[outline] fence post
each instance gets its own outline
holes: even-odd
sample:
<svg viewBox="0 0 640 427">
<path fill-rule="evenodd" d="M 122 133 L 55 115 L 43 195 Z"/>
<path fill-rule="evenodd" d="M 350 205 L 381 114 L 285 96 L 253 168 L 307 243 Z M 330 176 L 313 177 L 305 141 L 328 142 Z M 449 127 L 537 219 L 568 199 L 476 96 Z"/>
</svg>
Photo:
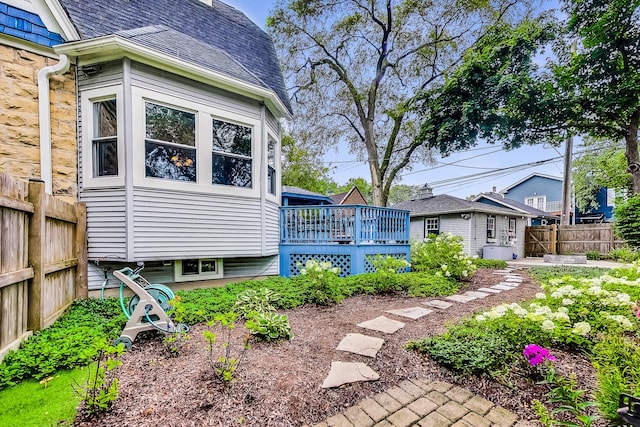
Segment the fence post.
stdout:
<svg viewBox="0 0 640 427">
<path fill-rule="evenodd" d="M 78 202 L 75 206 L 77 221 L 75 229 L 75 241 L 77 264 L 75 278 L 75 298 L 88 298 L 88 289 L 87 240 L 87 213 L 86 204 Z"/>
<path fill-rule="evenodd" d="M 551 227 L 550 240 L 550 246 L 551 254 L 555 255 L 556 253 L 557 255 L 557 250 L 558 238 L 557 240 L 558 234 L 558 228 L 557 224 L 553 224 Z"/>
<path fill-rule="evenodd" d="M 42 329 L 43 295 L 43 287 L 45 282 L 44 261 L 45 244 L 46 202 L 46 196 L 44 182 L 40 181 L 30 180 L 28 190 L 28 201 L 34 206 L 34 212 L 29 221 L 28 254 L 29 263 L 33 270 L 33 278 L 30 283 L 28 295 L 29 301 L 27 326 L 29 330 L 36 331 Z"/>
</svg>

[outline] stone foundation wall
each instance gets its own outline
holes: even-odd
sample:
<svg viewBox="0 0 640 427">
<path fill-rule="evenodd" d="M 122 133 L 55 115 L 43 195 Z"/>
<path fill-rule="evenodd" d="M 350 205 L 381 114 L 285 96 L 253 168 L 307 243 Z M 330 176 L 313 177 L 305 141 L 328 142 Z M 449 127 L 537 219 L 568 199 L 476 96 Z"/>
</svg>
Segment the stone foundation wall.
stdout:
<svg viewBox="0 0 640 427">
<path fill-rule="evenodd" d="M 44 66 L 57 64 L 57 60 L 49 58 L 21 49 L 0 45 L 0 171 L 21 179 L 41 178 L 40 157 L 37 72 Z M 75 71 L 73 65 L 68 72 L 61 76 L 54 75 L 50 79 L 52 159 L 53 181 L 53 194 L 60 197 L 66 201 L 73 202 L 77 200 L 78 155 L 77 151 L 76 120 L 77 115 Z"/>
</svg>

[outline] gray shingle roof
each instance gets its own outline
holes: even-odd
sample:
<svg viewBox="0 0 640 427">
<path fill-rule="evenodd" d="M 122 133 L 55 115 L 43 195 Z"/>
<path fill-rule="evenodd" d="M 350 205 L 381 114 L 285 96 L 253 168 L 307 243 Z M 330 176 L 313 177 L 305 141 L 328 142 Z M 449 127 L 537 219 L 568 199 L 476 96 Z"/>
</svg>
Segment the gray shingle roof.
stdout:
<svg viewBox="0 0 640 427">
<path fill-rule="evenodd" d="M 304 195 L 312 196 L 325 197 L 329 197 L 315 192 L 298 187 L 294 186 L 289 186 L 286 185 L 282 186 L 282 193 L 288 193 Z"/>
<path fill-rule="evenodd" d="M 394 208 L 408 210 L 410 211 L 410 216 L 417 216 L 434 215 L 463 212 L 482 212 L 491 214 L 516 215 L 523 215 L 511 209 L 496 207 L 478 202 L 474 202 L 447 195 L 437 195 L 429 197 L 400 203 L 393 206 Z"/>
<path fill-rule="evenodd" d="M 483 197 L 487 198 L 487 199 L 503 205 L 508 208 L 512 208 L 521 211 L 529 213 L 536 216 L 552 218 L 556 218 L 558 217 L 549 213 L 535 208 L 518 201 L 504 198 L 500 193 L 490 193 L 483 193 L 477 196 L 474 201 L 476 201 Z"/>
<path fill-rule="evenodd" d="M 274 91 L 291 113 L 291 109 L 276 53 L 271 38 L 260 28 L 242 13 L 234 8 L 216 0 L 209 6 L 198 0 L 60 0 L 83 40 L 114 34 L 120 31 L 160 25 L 191 38 L 165 38 L 162 43 L 163 51 L 189 49 L 189 57 L 210 53 L 211 51 L 204 49 L 206 45 L 224 52 L 242 66 L 226 70 L 228 74 L 251 83 L 261 82 L 260 86 L 265 86 Z M 196 39 L 200 43 L 193 46 L 185 46 L 185 41 Z M 255 76 L 247 81 L 247 72 Z M 210 63 L 214 58 L 201 60 Z M 244 66 L 245 73 L 237 71 Z M 145 43 L 152 43 L 150 39 Z"/>
<path fill-rule="evenodd" d="M 215 47 L 199 41 L 189 36 L 163 26 L 150 26 L 131 30 L 119 31 L 115 34 L 138 44 L 214 71 L 219 72 L 256 85 L 267 87 L 267 86 L 229 55 L 225 52 Z"/>
</svg>

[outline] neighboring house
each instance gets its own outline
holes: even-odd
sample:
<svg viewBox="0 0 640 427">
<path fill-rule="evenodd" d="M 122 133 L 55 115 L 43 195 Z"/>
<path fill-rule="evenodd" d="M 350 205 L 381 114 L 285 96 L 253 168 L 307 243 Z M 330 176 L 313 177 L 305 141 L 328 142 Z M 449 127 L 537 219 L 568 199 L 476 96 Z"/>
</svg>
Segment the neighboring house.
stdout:
<svg viewBox="0 0 640 427">
<path fill-rule="evenodd" d="M 538 173 L 534 173 L 501 190 L 505 199 L 520 202 L 558 217 L 562 214 L 563 178 Z M 596 195 L 596 202 L 600 208 L 582 212 L 574 207 L 572 223 L 607 222 L 612 220 L 615 195 L 612 189 L 601 188 Z M 545 225 L 554 223 L 545 218 L 535 218 L 530 225 Z"/>
<path fill-rule="evenodd" d="M 333 201 L 334 204 L 339 205 L 368 205 L 368 204 L 361 192 L 357 186 L 353 186 L 348 192 L 332 195 L 329 196 Z"/>
<path fill-rule="evenodd" d="M 114 268 L 139 261 L 146 262 L 145 278 L 164 283 L 278 274 L 280 179 L 280 118 L 290 115 L 291 110 L 274 48 L 268 35 L 239 11 L 217 0 L 96 0 L 13 0 L 0 4 L 0 15 L 9 25 L 1 26 L 0 47 L 4 71 L 2 82 L 8 95 L 0 105 L 4 118 L 0 126 L 7 137 L 1 163 L 4 170 L 20 177 L 44 179 L 48 192 L 87 203 L 88 260 L 112 263 Z M 89 287 L 94 288 L 102 282 L 100 268 L 89 269 Z"/>
<path fill-rule="evenodd" d="M 394 208 L 410 210 L 410 237 L 414 240 L 422 240 L 430 234 L 450 233 L 462 237 L 465 251 L 469 256 L 478 255 L 494 259 L 511 259 L 513 254 L 524 257 L 524 242 L 525 228 L 529 220 L 533 215 L 483 203 L 470 201 L 447 195 L 433 195 L 430 188 L 426 185 L 420 198 L 394 205 Z"/>
<path fill-rule="evenodd" d="M 507 208 L 525 214 L 529 214 L 531 216 L 527 225 L 556 224 L 560 223 L 560 217 L 535 208 L 518 201 L 504 198 L 503 194 L 493 192 L 488 193 L 483 193 L 473 198 L 471 201 L 483 203 L 493 206 Z"/>
<path fill-rule="evenodd" d="M 597 192 L 595 196 L 595 202 L 599 208 L 590 209 L 583 211 L 578 211 L 577 216 L 577 223 L 599 223 L 612 221 L 613 217 L 613 212 L 615 205 L 616 194 L 614 189 L 601 187 Z"/>
<path fill-rule="evenodd" d="M 560 216 L 562 212 L 562 207 L 563 179 L 558 177 L 538 173 L 534 173 L 503 189 L 500 193 L 503 194 L 505 199 L 522 203 L 555 216 Z M 546 225 L 542 219 L 539 223 L 534 220 L 532 225 Z"/>
<path fill-rule="evenodd" d="M 331 197 L 293 186 L 285 186 L 282 186 L 281 199 L 282 197 L 282 206 L 318 205 L 328 205 L 335 204 Z"/>
</svg>

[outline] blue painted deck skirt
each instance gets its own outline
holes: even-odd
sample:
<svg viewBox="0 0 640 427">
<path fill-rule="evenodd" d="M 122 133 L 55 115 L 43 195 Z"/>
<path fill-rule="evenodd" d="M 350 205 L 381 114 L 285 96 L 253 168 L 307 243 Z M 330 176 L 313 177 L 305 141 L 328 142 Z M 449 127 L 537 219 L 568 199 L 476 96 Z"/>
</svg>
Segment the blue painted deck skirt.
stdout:
<svg viewBox="0 0 640 427">
<path fill-rule="evenodd" d="M 410 255 L 409 236 L 409 211 L 358 205 L 342 205 L 336 206 L 326 205 L 324 206 L 300 206 L 280 208 L 280 276 L 291 277 L 299 274 L 299 264 L 303 264 L 310 259 L 316 259 L 323 262 L 330 261 L 334 267 L 340 268 L 340 276 L 345 276 L 375 271 L 368 258 L 377 254 L 388 255 L 409 260 Z"/>
</svg>

